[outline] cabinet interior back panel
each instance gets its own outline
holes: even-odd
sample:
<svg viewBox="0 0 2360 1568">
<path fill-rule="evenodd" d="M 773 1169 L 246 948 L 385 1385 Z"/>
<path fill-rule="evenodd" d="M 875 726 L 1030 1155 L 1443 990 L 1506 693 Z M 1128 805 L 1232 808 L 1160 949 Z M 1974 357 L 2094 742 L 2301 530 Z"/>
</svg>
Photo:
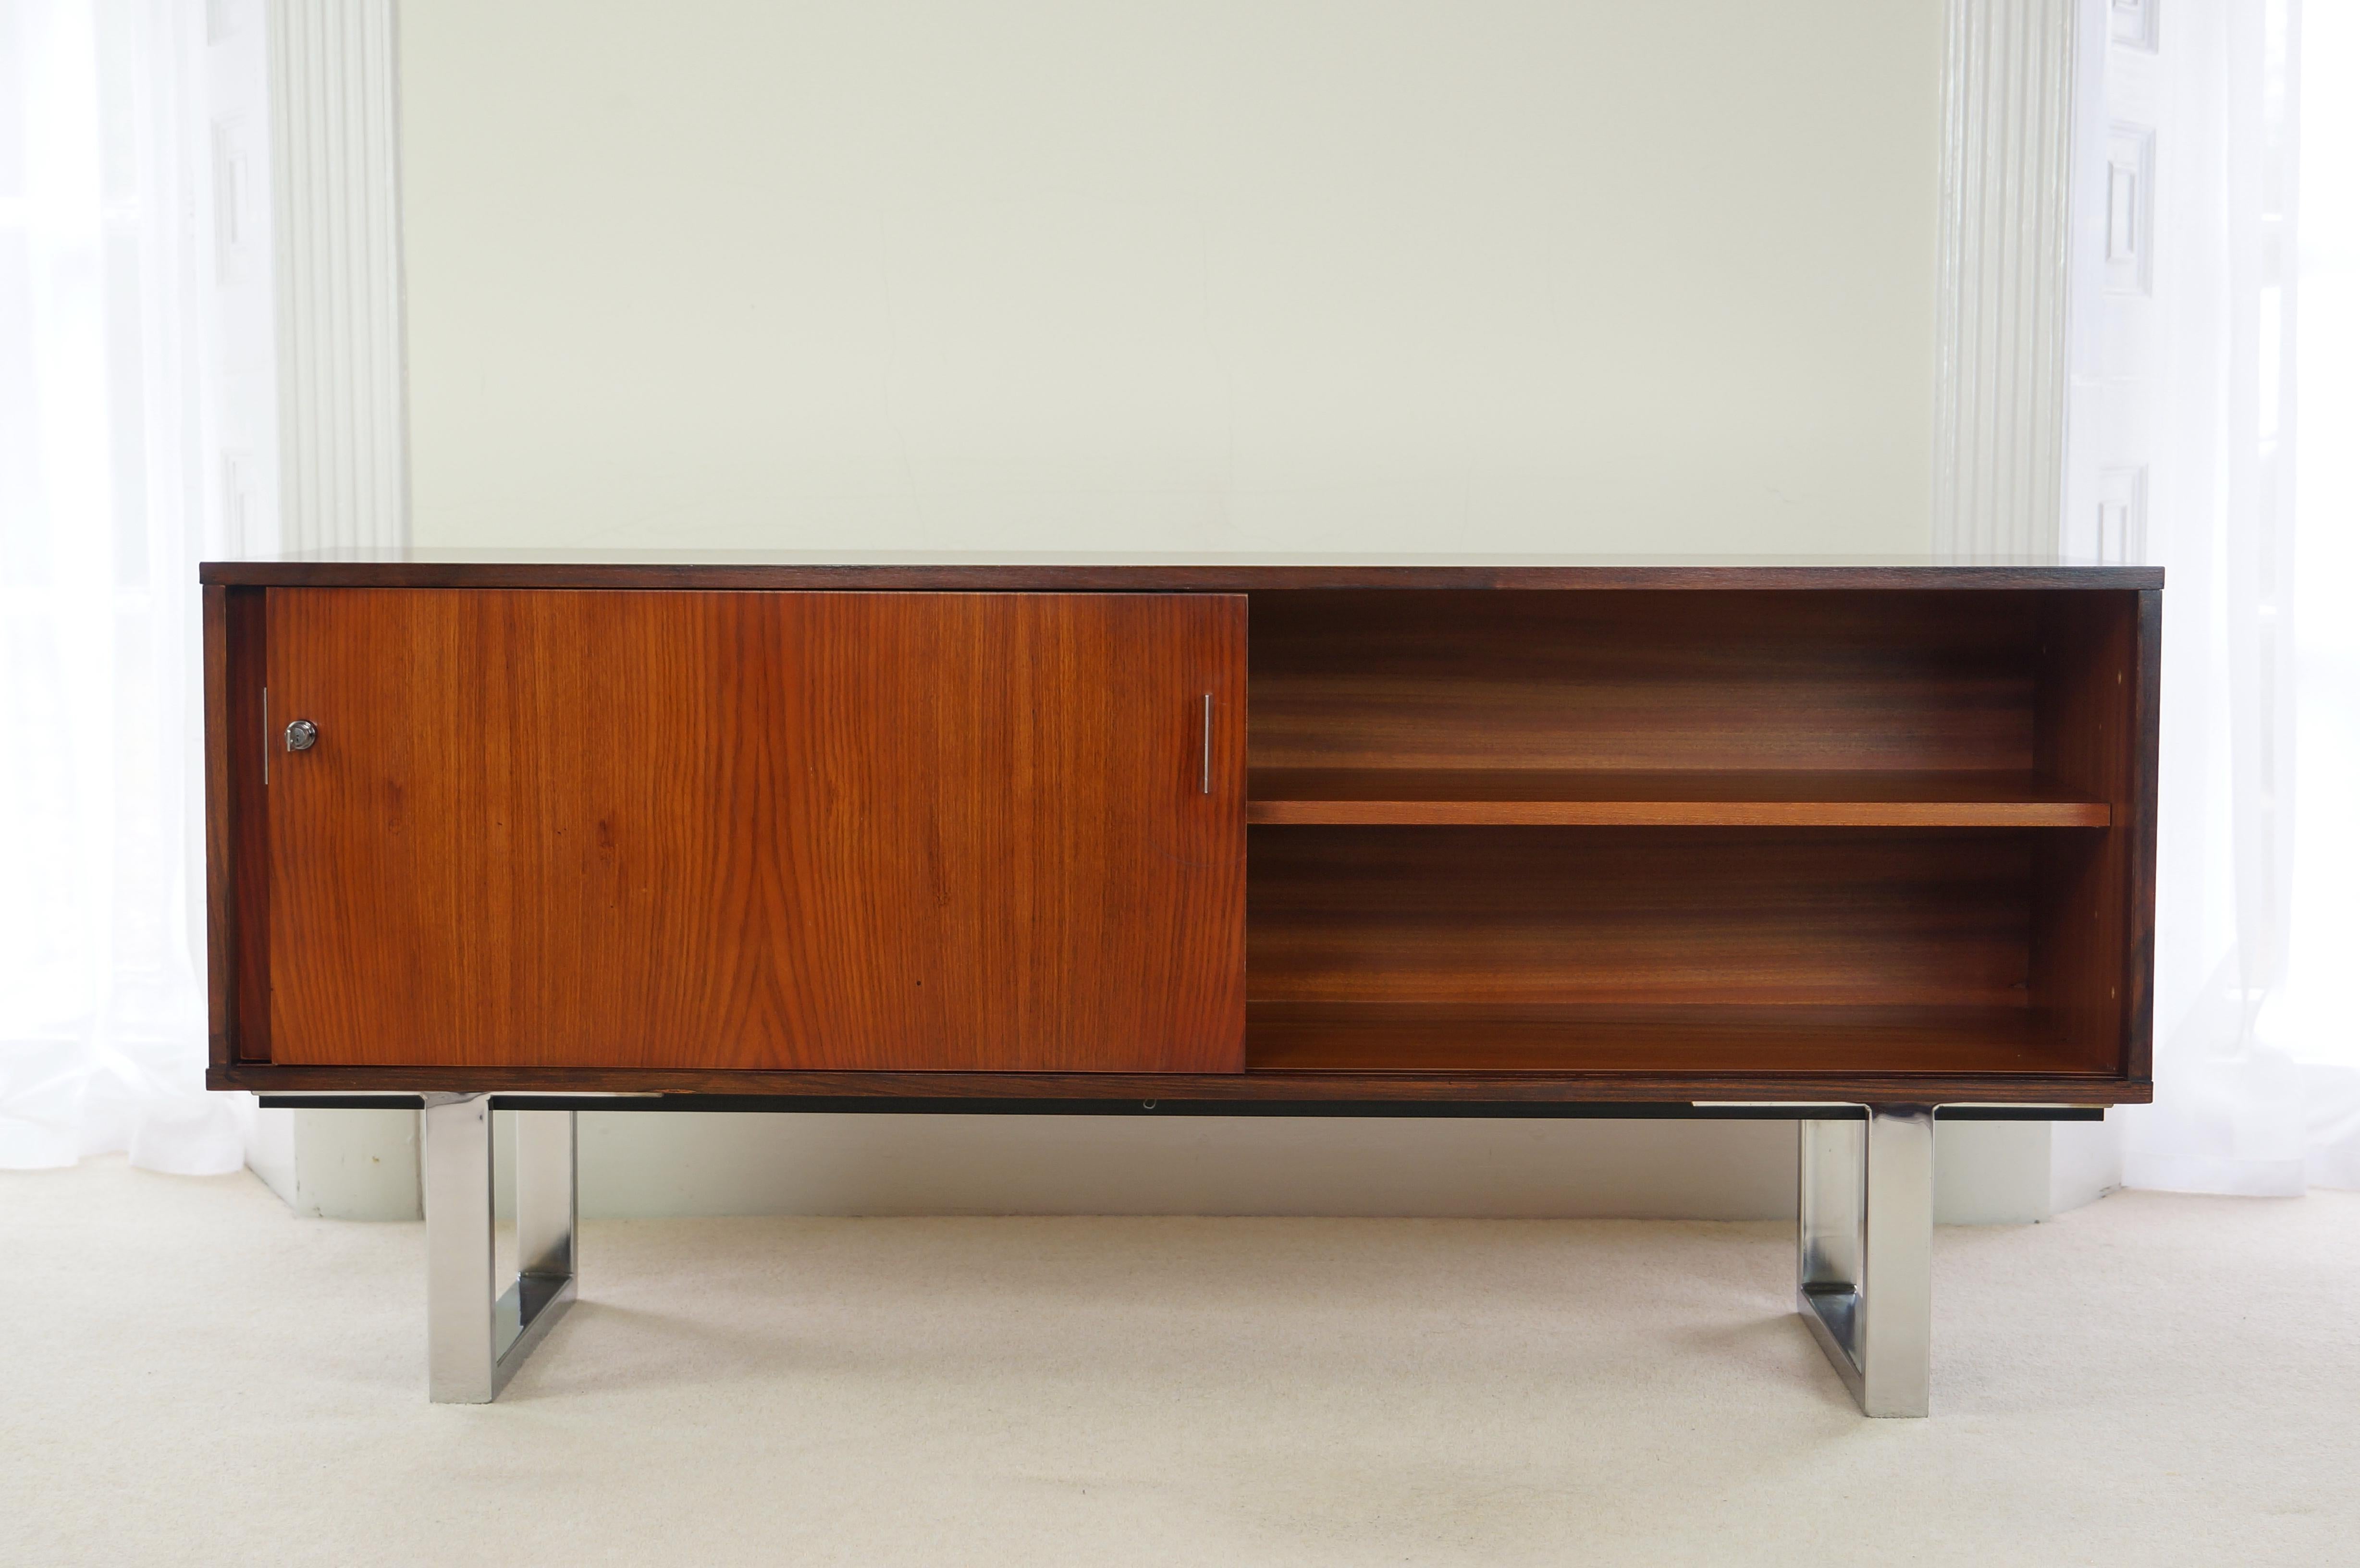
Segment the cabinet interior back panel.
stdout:
<svg viewBox="0 0 2360 1568">
<path fill-rule="evenodd" d="M 2025 1008 L 2028 1004 L 2034 837 L 2011 832 L 1550 828 L 1253 827 L 1250 975 L 1254 1002 L 1516 1005 L 1948 1007 Z"/>
<path fill-rule="evenodd" d="M 1251 762 L 1258 768 L 2020 771 L 2035 767 L 2039 598 L 2020 593 L 1557 592 L 1273 593 L 1254 595 Z"/>
</svg>

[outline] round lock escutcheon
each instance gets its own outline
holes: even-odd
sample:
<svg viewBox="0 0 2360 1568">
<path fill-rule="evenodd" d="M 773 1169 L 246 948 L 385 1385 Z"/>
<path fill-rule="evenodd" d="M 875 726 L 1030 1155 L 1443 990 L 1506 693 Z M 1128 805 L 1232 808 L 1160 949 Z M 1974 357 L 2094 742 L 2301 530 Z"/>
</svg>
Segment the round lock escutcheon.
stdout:
<svg viewBox="0 0 2360 1568">
<path fill-rule="evenodd" d="M 299 719 L 289 724 L 285 732 L 286 748 L 292 753 L 310 750 L 316 743 L 318 736 L 317 725 L 306 719 Z"/>
</svg>

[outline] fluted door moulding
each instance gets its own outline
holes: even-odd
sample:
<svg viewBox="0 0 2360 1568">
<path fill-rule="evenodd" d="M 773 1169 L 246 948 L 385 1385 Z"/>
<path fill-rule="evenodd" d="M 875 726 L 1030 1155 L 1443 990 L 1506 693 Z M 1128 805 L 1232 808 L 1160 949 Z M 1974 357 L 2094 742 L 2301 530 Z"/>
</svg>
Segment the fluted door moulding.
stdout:
<svg viewBox="0 0 2360 1568">
<path fill-rule="evenodd" d="M 1944 70 L 1933 521 L 1935 550 L 1965 554 L 2045 553 L 2058 549 L 2063 495 L 2075 162 L 2079 64 L 2077 0 L 1950 0 Z"/>
<path fill-rule="evenodd" d="M 277 312 L 282 547 L 290 550 L 398 545 L 408 536 L 395 0 L 269 0 L 269 38 Z"/>
</svg>

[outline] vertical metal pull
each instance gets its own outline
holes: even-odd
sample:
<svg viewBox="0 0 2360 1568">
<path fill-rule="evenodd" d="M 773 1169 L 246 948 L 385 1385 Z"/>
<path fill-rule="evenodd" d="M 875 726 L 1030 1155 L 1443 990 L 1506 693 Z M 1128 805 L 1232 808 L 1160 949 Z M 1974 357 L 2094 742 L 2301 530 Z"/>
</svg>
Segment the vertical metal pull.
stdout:
<svg viewBox="0 0 2360 1568">
<path fill-rule="evenodd" d="M 268 702 L 268 691 L 266 684 L 261 692 L 262 733 L 264 741 L 263 784 L 268 786 L 271 746 Z"/>
<path fill-rule="evenodd" d="M 1200 793 L 1210 795 L 1210 756 L 1212 741 L 1212 718 L 1213 698 L 1209 692 L 1203 695 L 1202 746 L 1200 758 Z"/>
</svg>

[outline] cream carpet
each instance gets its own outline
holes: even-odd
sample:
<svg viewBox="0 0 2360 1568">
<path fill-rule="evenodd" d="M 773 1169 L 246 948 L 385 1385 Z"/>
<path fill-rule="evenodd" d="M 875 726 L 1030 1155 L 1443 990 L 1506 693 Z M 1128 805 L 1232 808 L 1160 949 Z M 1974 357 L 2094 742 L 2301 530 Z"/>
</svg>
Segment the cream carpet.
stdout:
<svg viewBox="0 0 2360 1568">
<path fill-rule="evenodd" d="M 2267 1202 L 2123 1194 L 2040 1227 L 1945 1230 L 1938 1240 L 1934 1420 L 1863 1421 L 1788 1308 L 1786 1227 L 1768 1224 L 1220 1219 L 672 1220 L 590 1225 L 585 1299 L 493 1408 L 430 1407 L 422 1399 L 422 1228 L 298 1220 L 251 1178 L 169 1179 L 102 1160 L 66 1172 L 0 1174 L 0 1559 L 9 1563 L 2360 1563 L 2360 1195 Z"/>
</svg>

